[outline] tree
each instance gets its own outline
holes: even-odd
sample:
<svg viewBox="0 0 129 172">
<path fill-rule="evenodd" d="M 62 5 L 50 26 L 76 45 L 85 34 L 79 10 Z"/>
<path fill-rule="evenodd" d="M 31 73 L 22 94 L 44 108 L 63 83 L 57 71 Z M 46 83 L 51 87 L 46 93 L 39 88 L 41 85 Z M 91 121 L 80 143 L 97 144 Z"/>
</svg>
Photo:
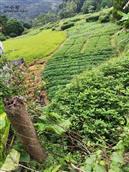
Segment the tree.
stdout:
<svg viewBox="0 0 129 172">
<path fill-rule="evenodd" d="M 5 26 L 8 20 L 8 18 L 6 16 L 0 15 L 0 30 L 2 33 L 5 29 Z"/>
<path fill-rule="evenodd" d="M 23 25 L 17 20 L 15 19 L 11 19 L 9 20 L 8 20 L 5 27 L 5 31 L 4 31 L 6 35 L 8 35 L 13 36 L 11 35 L 15 36 L 18 36 L 22 34 L 24 30 L 24 29 Z"/>
<path fill-rule="evenodd" d="M 83 13 L 87 13 L 95 11 L 96 7 L 96 3 L 95 0 L 88 0 L 84 2 L 82 9 Z"/>
<path fill-rule="evenodd" d="M 87 13 L 95 11 L 101 9 L 103 6 L 103 8 L 107 7 L 111 7 L 112 5 L 112 0 L 63 0 L 63 2 L 59 7 L 59 16 L 60 14 L 61 18 L 68 17 L 75 15 L 75 14 L 80 12 Z"/>
<path fill-rule="evenodd" d="M 105 0 L 102 0 L 100 4 L 100 8 L 111 7 L 112 7 L 112 0 L 107 0 L 109 1 Z"/>
<path fill-rule="evenodd" d="M 128 12 L 129 8 L 124 9 L 125 4 L 129 1 L 127 0 L 113 0 L 113 7 L 114 7 L 113 11 L 113 15 L 114 19 L 117 19 L 118 20 L 122 18 L 123 16 L 121 12 Z"/>
<path fill-rule="evenodd" d="M 24 28 L 29 29 L 32 27 L 32 24 L 30 23 L 25 22 L 25 24 L 23 21 L 23 24 Z"/>
<path fill-rule="evenodd" d="M 51 12 L 51 14 L 49 11 L 48 13 L 38 16 L 33 22 L 33 26 L 41 26 L 50 22 L 54 22 L 58 20 L 59 18 L 57 14 L 56 16 L 56 14 Z"/>
</svg>

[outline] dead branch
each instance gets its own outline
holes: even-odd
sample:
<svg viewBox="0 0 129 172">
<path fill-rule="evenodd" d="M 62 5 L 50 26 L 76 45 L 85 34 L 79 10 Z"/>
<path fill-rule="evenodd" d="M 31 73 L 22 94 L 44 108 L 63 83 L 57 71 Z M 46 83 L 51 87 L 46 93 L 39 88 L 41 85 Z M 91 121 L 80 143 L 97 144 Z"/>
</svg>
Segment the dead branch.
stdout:
<svg viewBox="0 0 129 172">
<path fill-rule="evenodd" d="M 128 1 L 123 8 L 125 10 L 129 5 L 129 1 Z"/>
<path fill-rule="evenodd" d="M 70 163 L 70 165 L 72 168 L 73 169 L 77 171 L 78 172 L 84 172 L 84 171 L 80 169 L 80 168 L 75 166 L 74 164 Z"/>
</svg>

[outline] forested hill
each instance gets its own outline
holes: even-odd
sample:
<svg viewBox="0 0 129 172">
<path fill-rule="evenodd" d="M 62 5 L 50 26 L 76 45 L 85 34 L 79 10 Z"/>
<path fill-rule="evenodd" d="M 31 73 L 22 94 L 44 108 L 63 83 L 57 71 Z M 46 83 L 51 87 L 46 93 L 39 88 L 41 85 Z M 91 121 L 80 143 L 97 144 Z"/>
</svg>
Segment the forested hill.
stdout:
<svg viewBox="0 0 129 172">
<path fill-rule="evenodd" d="M 86 13 L 93 12 L 97 10 L 100 10 L 101 8 L 110 7 L 112 6 L 112 0 L 63 0 L 63 2 L 59 7 L 59 12 L 61 17 L 62 15 L 62 19 L 65 15 L 65 17 L 67 16 L 71 16 L 76 13 L 81 12 Z"/>
<path fill-rule="evenodd" d="M 7 15 L 10 17 L 15 17 L 21 19 L 31 19 L 43 13 L 45 13 L 49 11 L 54 11 L 62 1 L 62 0 L 31 0 L 0 0 L 0 13 Z"/>
<path fill-rule="evenodd" d="M 3 14 L 7 15 L 10 17 L 27 20 L 29 20 L 41 15 L 50 11 L 51 12 L 58 10 L 58 13 L 61 18 L 73 16 L 75 14 L 81 12 L 86 13 L 93 12 L 97 10 L 100 10 L 101 8 L 110 7 L 112 6 L 112 0 L 35 0 L 37 1 L 33 0 L 1 0 L 0 3 L 0 13 Z"/>
<path fill-rule="evenodd" d="M 42 26 L 42 24 L 47 24 L 45 23 L 56 21 L 61 19 L 70 17 L 74 16 L 79 13 L 85 14 L 88 13 L 92 13 L 96 11 L 98 11 L 103 8 L 111 7 L 112 5 L 112 0 L 61 0 L 61 3 L 57 4 L 59 5 L 56 11 L 56 13 L 51 12 L 51 13 L 44 14 L 44 13 L 35 18 L 34 23 L 33 21 L 34 26 Z"/>
<path fill-rule="evenodd" d="M 0 172 L 9 172 L 13 171 L 18 172 L 112 172 L 129 172 L 129 0 L 113 0 L 113 7 L 99 10 L 99 8 L 107 7 L 109 0 L 69 0 L 65 1 L 59 5 L 59 9 L 55 14 L 51 11 L 37 18 L 37 23 L 33 25 L 24 21 L 23 22 L 1 15 L 0 18 L 0 41 L 2 41 L 0 55 Z M 33 3 L 34 0 L 22 0 L 27 9 L 30 4 L 35 4 L 34 9 L 39 1 Z M 19 11 L 19 8 L 13 4 L 5 6 L 14 9 L 14 5 Z M 0 0 L 1 3 L 5 1 L 16 1 L 14 0 Z M 88 9 L 88 11 L 83 11 L 83 9 Z M 65 14 L 61 19 L 61 14 Z M 73 16 L 68 18 L 68 14 Z"/>
</svg>

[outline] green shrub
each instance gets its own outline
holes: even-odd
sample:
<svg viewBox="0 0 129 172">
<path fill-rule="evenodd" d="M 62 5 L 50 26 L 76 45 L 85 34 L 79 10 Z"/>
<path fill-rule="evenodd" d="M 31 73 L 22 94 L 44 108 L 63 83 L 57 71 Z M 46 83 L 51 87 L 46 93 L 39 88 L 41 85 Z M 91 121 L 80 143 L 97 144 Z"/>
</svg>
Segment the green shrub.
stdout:
<svg viewBox="0 0 129 172">
<path fill-rule="evenodd" d="M 0 41 L 5 41 L 7 38 L 3 33 L 0 33 Z"/>
<path fill-rule="evenodd" d="M 124 22 L 124 25 L 126 29 L 129 29 L 129 20 L 128 20 Z"/>
<path fill-rule="evenodd" d="M 123 17 L 123 13 L 122 12 L 115 9 L 113 9 L 112 13 L 113 17 L 115 20 L 119 20 Z"/>
<path fill-rule="evenodd" d="M 101 23 L 105 23 L 110 21 L 110 14 L 101 14 L 99 18 L 99 22 Z"/>
<path fill-rule="evenodd" d="M 74 18 L 76 19 L 72 19 L 71 22 L 77 22 L 81 20 L 81 18 Z"/>
<path fill-rule="evenodd" d="M 9 36 L 12 37 L 16 37 L 18 35 L 15 33 L 10 33 Z"/>
<path fill-rule="evenodd" d="M 5 27 L 5 34 L 10 36 L 13 37 L 14 37 L 14 35 L 18 36 L 22 34 L 24 30 L 24 28 L 22 24 L 22 23 L 15 19 L 12 19 L 8 20 L 8 21 Z M 11 36 L 12 33 L 13 36 Z"/>
<path fill-rule="evenodd" d="M 29 29 L 33 26 L 29 23 L 23 23 L 24 28 Z"/>
<path fill-rule="evenodd" d="M 124 15 L 120 21 L 119 20 L 119 24 L 124 25 L 125 28 L 129 29 L 129 13 L 125 14 Z"/>
<path fill-rule="evenodd" d="M 92 15 L 86 18 L 86 22 L 93 22 L 98 21 L 99 17 L 99 15 Z"/>
<path fill-rule="evenodd" d="M 28 29 L 25 29 L 23 33 L 22 34 L 22 35 L 27 34 L 30 32 Z"/>
<path fill-rule="evenodd" d="M 45 29 L 44 27 L 41 27 L 40 30 L 41 31 Z"/>
<path fill-rule="evenodd" d="M 63 25 L 69 24 L 69 21 L 65 21 L 64 23 L 63 21 Z"/>
<path fill-rule="evenodd" d="M 1 115 L 4 111 L 3 105 L 1 99 L 0 101 L 0 113 Z"/>
<path fill-rule="evenodd" d="M 65 30 L 70 28 L 74 26 L 74 23 L 68 23 L 70 24 L 66 24 L 61 26 L 61 30 Z"/>
<path fill-rule="evenodd" d="M 53 26 L 52 31 L 55 31 L 57 29 L 54 27 Z"/>
</svg>

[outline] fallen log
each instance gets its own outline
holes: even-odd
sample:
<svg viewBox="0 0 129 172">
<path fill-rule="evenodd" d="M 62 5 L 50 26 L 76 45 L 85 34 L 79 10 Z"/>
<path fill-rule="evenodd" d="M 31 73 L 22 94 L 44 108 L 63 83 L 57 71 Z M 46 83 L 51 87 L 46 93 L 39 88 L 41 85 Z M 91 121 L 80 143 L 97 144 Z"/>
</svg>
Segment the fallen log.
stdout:
<svg viewBox="0 0 129 172">
<path fill-rule="evenodd" d="M 41 163 L 42 162 L 47 158 L 47 155 L 45 149 L 41 147 L 41 146 L 38 140 L 33 124 L 29 115 L 27 111 L 27 108 L 23 99 L 19 97 L 15 97 L 11 98 L 5 98 L 4 101 L 5 110 L 9 119 L 17 134 L 21 140 L 26 150 L 30 155 L 33 159 Z"/>
</svg>

